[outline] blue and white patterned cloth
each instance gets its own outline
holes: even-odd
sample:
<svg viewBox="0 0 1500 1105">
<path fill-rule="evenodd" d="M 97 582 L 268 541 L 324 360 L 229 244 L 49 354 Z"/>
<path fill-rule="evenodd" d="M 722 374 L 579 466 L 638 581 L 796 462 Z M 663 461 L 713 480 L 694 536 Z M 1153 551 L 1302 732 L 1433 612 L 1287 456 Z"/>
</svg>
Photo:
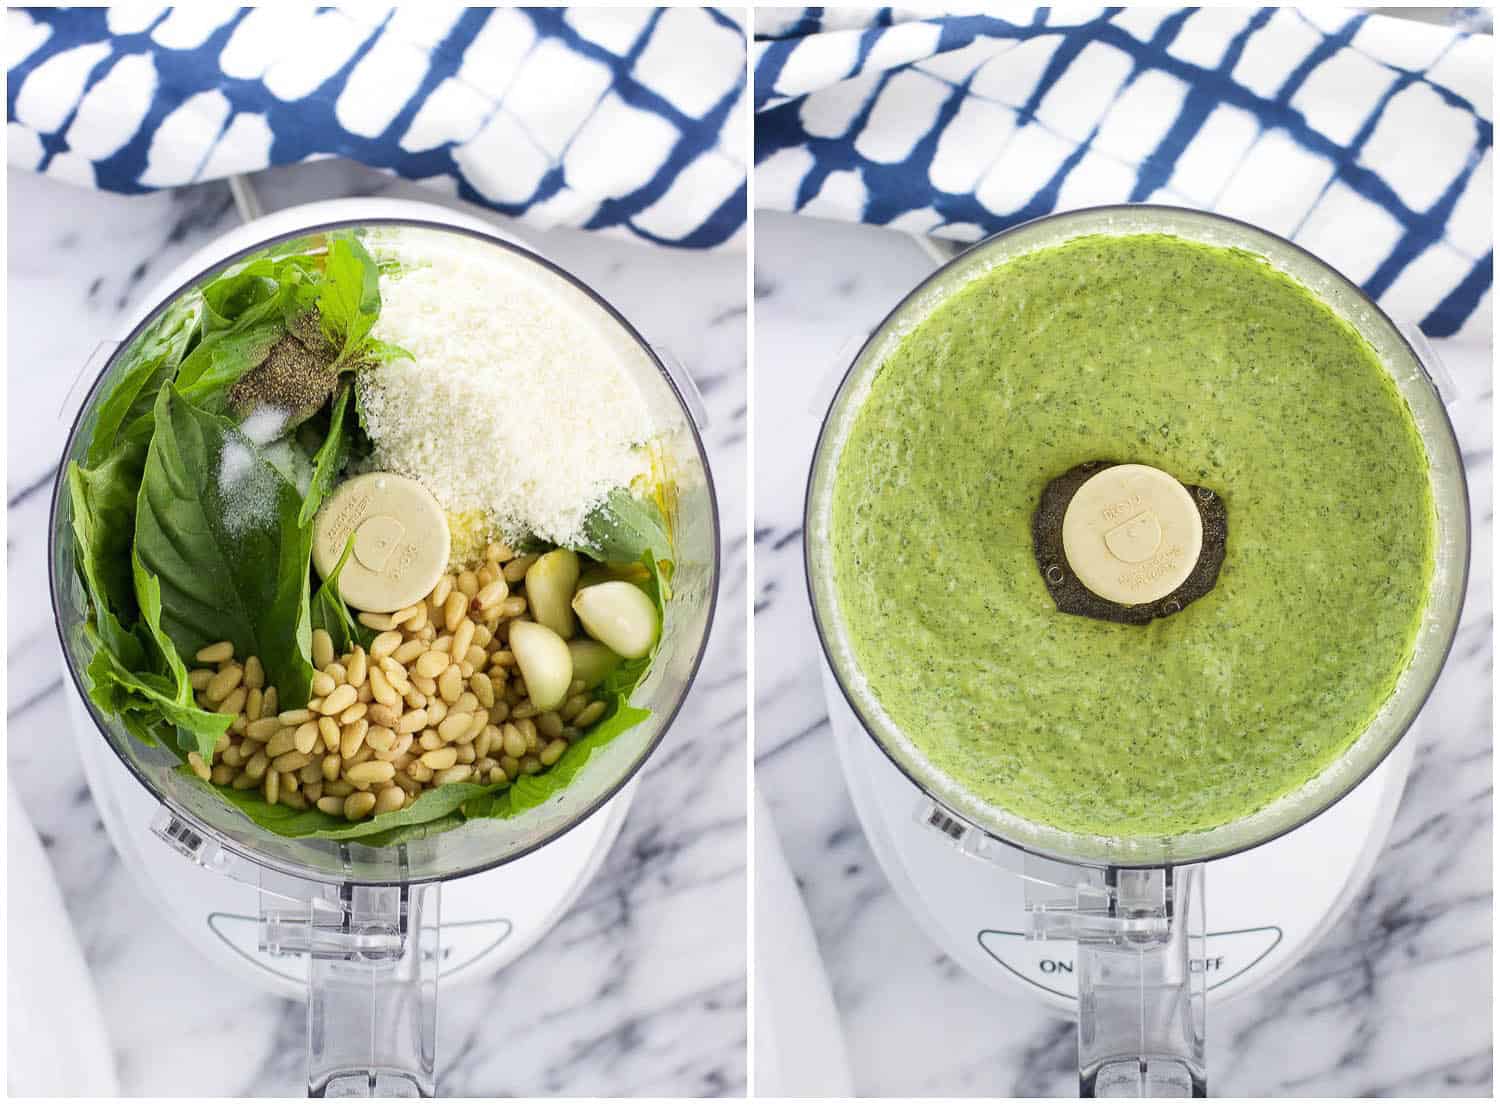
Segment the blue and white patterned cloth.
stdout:
<svg viewBox="0 0 1500 1105">
<path fill-rule="evenodd" d="M 544 227 L 561 224 L 628 234 L 671 246 L 714 247 L 740 240 L 747 210 L 745 32 L 740 16 L 709 9 L 482 9 L 428 1 L 391 8 L 281 4 L 250 9 L 208 1 L 170 7 L 129 1 L 107 9 L 12 9 L 7 12 L 9 164 L 87 185 L 131 194 L 337 154 L 407 177 Z"/>
<path fill-rule="evenodd" d="M 1397 316 L 1418 322 L 1430 336 L 1489 335 L 1492 273 L 1492 38 L 1445 28 L 1334 9 L 1007 9 L 1005 17 L 892 10 L 786 9 L 757 11 L 754 55 L 756 205 L 970 241 L 1048 212 L 1112 203 L 1150 201 L 1219 211 L 1292 238 L 1340 269 Z"/>
</svg>

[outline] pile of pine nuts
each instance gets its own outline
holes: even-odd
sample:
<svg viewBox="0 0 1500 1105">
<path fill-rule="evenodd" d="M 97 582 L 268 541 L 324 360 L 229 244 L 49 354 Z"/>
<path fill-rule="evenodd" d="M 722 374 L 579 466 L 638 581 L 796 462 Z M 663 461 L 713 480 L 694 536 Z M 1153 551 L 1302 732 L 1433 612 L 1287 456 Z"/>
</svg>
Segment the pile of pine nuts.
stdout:
<svg viewBox="0 0 1500 1105">
<path fill-rule="evenodd" d="M 507 642 L 510 623 L 527 619 L 527 598 L 510 590 L 521 585 L 536 556 L 516 556 L 504 545 L 490 544 L 481 568 L 443 576 L 427 599 L 392 614 L 359 613 L 359 622 L 377 632 L 368 652 L 358 645 L 339 657 L 327 632 L 314 630 L 312 695 L 305 708 L 277 711 L 277 690 L 265 685 L 265 671 L 258 656 L 237 661 L 231 641 L 221 641 L 199 650 L 190 678 L 200 707 L 236 717 L 214 748 L 211 763 L 192 751 L 187 762 L 200 779 L 239 790 L 259 788 L 268 803 L 321 811 L 353 821 L 410 806 L 424 790 L 459 781 L 504 786 L 521 775 L 539 773 L 557 762 L 572 741 L 602 716 L 607 706 L 575 679 L 558 709 L 542 712 L 533 705 Z"/>
</svg>

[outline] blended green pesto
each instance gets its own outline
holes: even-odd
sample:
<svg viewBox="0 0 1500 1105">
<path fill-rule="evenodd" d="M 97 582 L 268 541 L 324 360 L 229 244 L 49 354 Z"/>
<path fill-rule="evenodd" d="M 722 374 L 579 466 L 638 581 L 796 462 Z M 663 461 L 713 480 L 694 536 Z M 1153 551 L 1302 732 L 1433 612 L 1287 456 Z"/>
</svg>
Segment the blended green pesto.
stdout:
<svg viewBox="0 0 1500 1105">
<path fill-rule="evenodd" d="M 1334 761 L 1369 724 L 1410 660 L 1433 570 L 1435 521 L 1425 452 L 1408 408 L 1367 342 L 1308 291 L 1252 255 L 1162 235 L 1088 236 L 1005 263 L 956 292 L 911 333 L 883 365 L 853 423 L 834 480 L 831 532 L 836 591 L 857 661 L 883 708 L 934 765 L 979 799 L 1057 829 L 1116 836 L 1174 834 L 1228 824 L 1294 789 Z M 1220 493 L 1228 509 L 1228 551 L 1215 589 L 1180 613 L 1144 626 L 1117 625 L 1056 611 L 1033 558 L 1030 522 L 1044 484 L 1077 464 L 1097 459 L 1147 464 Z"/>
</svg>

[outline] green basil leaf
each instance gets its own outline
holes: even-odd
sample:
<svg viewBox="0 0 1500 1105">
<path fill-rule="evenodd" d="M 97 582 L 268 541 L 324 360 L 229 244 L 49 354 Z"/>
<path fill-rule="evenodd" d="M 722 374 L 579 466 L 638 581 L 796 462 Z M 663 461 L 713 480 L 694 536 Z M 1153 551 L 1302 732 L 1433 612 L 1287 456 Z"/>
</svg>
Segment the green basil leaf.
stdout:
<svg viewBox="0 0 1500 1105">
<path fill-rule="evenodd" d="M 182 655 L 194 655 L 202 646 L 224 638 L 232 641 L 239 657 L 258 656 L 285 709 L 305 704 L 311 681 L 309 603 L 311 528 L 299 525 L 300 495 L 228 420 L 198 409 L 166 385 L 155 407 L 156 428 L 148 454 L 138 501 L 135 547 L 144 568 L 160 581 L 162 601 L 161 626 Z M 220 486 L 221 472 L 232 482 L 228 500 Z"/>
<path fill-rule="evenodd" d="M 379 271 L 373 259 L 353 234 L 345 232 L 331 235 L 317 305 L 326 334 L 341 350 L 339 361 L 343 362 L 354 354 L 373 326 L 380 312 Z"/>
<path fill-rule="evenodd" d="M 95 623 L 104 642 L 128 669 L 144 668 L 145 656 L 139 641 L 127 630 L 134 625 L 138 611 L 130 565 L 130 553 L 134 539 L 136 499 L 145 460 L 145 449 L 121 447 L 95 468 L 85 468 L 70 463 L 67 474 L 77 566 L 94 611 Z"/>
<path fill-rule="evenodd" d="M 345 416 L 349 404 L 352 385 L 346 383 L 338 392 L 331 404 L 331 417 L 327 433 L 314 458 L 313 476 L 299 514 L 299 524 L 306 526 L 312 522 L 324 498 L 333 486 L 333 482 L 347 460 L 348 444 L 344 431 Z"/>
<path fill-rule="evenodd" d="M 640 561 L 643 554 L 657 549 L 660 555 L 670 555 L 671 543 L 662 514 L 654 502 L 633 496 L 626 488 L 616 488 L 586 519 L 583 527 L 584 539 L 575 549 L 601 562 L 623 563 Z"/>
<path fill-rule="evenodd" d="M 198 326 L 199 307 L 192 297 L 183 297 L 166 310 L 158 321 L 137 339 L 125 355 L 124 363 L 116 383 L 109 394 L 99 405 L 86 457 L 88 466 L 97 466 L 114 450 L 119 430 L 149 411 L 160 386 L 175 373 Z"/>
<path fill-rule="evenodd" d="M 179 685 L 170 675 L 130 670 L 94 635 L 97 648 L 86 670 L 92 699 L 105 713 L 125 719 L 133 713 L 137 716 L 126 725 L 133 732 L 146 721 L 140 715 L 160 718 L 191 735 L 193 745 L 208 761 L 211 757 L 214 744 L 234 720 L 232 716 L 201 710 L 192 700 L 192 692 L 185 679 Z"/>
<path fill-rule="evenodd" d="M 322 629 L 329 633 L 337 650 L 341 652 L 349 650 L 356 643 L 369 647 L 373 641 L 374 633 L 354 619 L 338 590 L 338 578 L 352 551 L 354 537 L 351 533 L 333 571 L 320 585 L 312 599 L 310 615 L 312 629 Z"/>
</svg>

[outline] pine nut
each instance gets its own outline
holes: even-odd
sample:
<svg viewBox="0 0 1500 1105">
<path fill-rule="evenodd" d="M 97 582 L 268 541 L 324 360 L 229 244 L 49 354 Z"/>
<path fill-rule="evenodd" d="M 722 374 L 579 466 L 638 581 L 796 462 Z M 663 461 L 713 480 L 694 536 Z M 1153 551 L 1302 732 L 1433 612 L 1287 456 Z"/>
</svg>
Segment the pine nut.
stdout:
<svg viewBox="0 0 1500 1105">
<path fill-rule="evenodd" d="M 332 677 L 336 685 L 341 685 L 347 682 L 347 670 L 344 664 L 336 660 L 326 665 L 324 669 L 325 673 Z"/>
<path fill-rule="evenodd" d="M 345 727 L 339 738 L 339 751 L 346 761 L 362 748 L 372 723 L 361 718 Z"/>
<path fill-rule="evenodd" d="M 242 751 L 241 746 L 233 745 L 219 754 L 219 759 L 223 763 L 236 768 L 242 766 L 248 755 Z"/>
<path fill-rule="evenodd" d="M 374 809 L 376 814 L 395 811 L 401 808 L 405 801 L 406 793 L 400 786 L 392 785 L 380 791 L 377 795 Z"/>
<path fill-rule="evenodd" d="M 213 669 L 194 669 L 189 672 L 189 681 L 191 688 L 195 691 L 203 691 L 216 673 Z"/>
<path fill-rule="evenodd" d="M 521 773 L 528 775 L 532 775 L 539 774 L 542 769 L 542 765 L 539 759 L 536 755 L 528 755 L 522 758 L 521 765 Z"/>
<path fill-rule="evenodd" d="M 273 758 L 293 749 L 297 746 L 297 735 L 299 731 L 288 728 L 284 728 L 279 730 L 270 738 L 264 749 L 266 755 Z M 312 729 L 314 739 L 316 736 L 316 726 L 304 726 Z"/>
<path fill-rule="evenodd" d="M 358 687 L 365 683 L 368 670 L 368 657 L 361 646 L 356 645 L 347 667 L 347 680 L 349 684 Z"/>
<path fill-rule="evenodd" d="M 600 719 L 608 706 L 602 701 L 595 701 L 586 707 L 571 720 L 574 727 L 580 730 L 586 729 Z"/>
<path fill-rule="evenodd" d="M 370 814 L 376 803 L 376 796 L 368 792 L 362 792 L 356 794 L 352 794 L 345 800 L 343 812 L 346 819 L 353 821 L 361 820 Z"/>
<path fill-rule="evenodd" d="M 453 638 L 449 650 L 450 654 L 455 661 L 466 659 L 472 643 L 476 626 L 473 621 L 465 617 L 453 632 Z"/>
<path fill-rule="evenodd" d="M 416 675 L 428 678 L 434 678 L 443 672 L 449 665 L 450 659 L 447 654 L 434 651 L 429 651 L 419 657 L 413 670 Z"/>
<path fill-rule="evenodd" d="M 314 784 L 321 784 L 322 778 L 321 762 L 310 761 L 299 770 L 298 775 L 304 789 Z"/>
<path fill-rule="evenodd" d="M 439 735 L 445 742 L 450 743 L 455 741 L 469 730 L 473 720 L 473 715 L 468 713 L 450 713 L 441 723 L 438 728 Z"/>
<path fill-rule="evenodd" d="M 494 607 L 508 597 L 508 586 L 505 580 L 501 578 L 489 583 L 480 589 L 473 598 L 473 605 L 478 609 L 482 610 Z"/>
<path fill-rule="evenodd" d="M 497 700 L 495 705 L 489 710 L 490 720 L 497 725 L 503 723 L 508 719 L 510 709 L 509 704 L 504 701 Z"/>
<path fill-rule="evenodd" d="M 325 781 L 331 782 L 337 779 L 342 766 L 338 754 L 334 753 L 323 756 L 321 763 L 322 774 Z"/>
<path fill-rule="evenodd" d="M 264 777 L 262 789 L 266 801 L 272 805 L 276 805 L 279 795 L 279 785 L 280 775 L 274 771 L 268 771 Z"/>
<path fill-rule="evenodd" d="M 367 728 L 363 738 L 366 744 L 378 753 L 389 751 L 396 741 L 396 734 L 389 728 L 382 726 L 374 726 Z"/>
<path fill-rule="evenodd" d="M 390 615 L 392 628 L 398 628 L 412 619 L 424 608 L 424 604 L 419 603 L 405 607 L 395 612 Z"/>
<path fill-rule="evenodd" d="M 324 698 L 320 711 L 323 715 L 338 715 L 357 701 L 357 689 L 345 684 L 339 686 L 330 694 Z"/>
<path fill-rule="evenodd" d="M 325 781 L 323 790 L 325 795 L 331 795 L 342 798 L 347 797 L 355 792 L 355 788 L 347 782 L 341 779 L 335 779 L 331 781 Z"/>
<path fill-rule="evenodd" d="M 568 748 L 567 742 L 560 739 L 554 739 L 545 745 L 541 750 L 538 757 L 543 766 L 553 766 Z"/>
<path fill-rule="evenodd" d="M 424 728 L 427 723 L 426 710 L 419 708 L 402 715 L 397 726 L 397 733 L 409 733 L 418 731 Z"/>
<path fill-rule="evenodd" d="M 209 664 L 217 664 L 232 658 L 234 653 L 234 647 L 232 641 L 224 640 L 202 647 L 195 655 L 195 660 L 200 663 Z"/>
<path fill-rule="evenodd" d="M 383 672 L 377 667 L 372 667 L 369 672 L 369 679 L 368 684 L 371 689 L 373 698 L 376 702 L 389 706 L 396 706 L 400 701 L 400 697 L 391 686 Z"/>
<path fill-rule="evenodd" d="M 344 779 L 358 787 L 366 787 L 381 783 L 389 782 L 394 776 L 396 770 L 391 763 L 372 760 L 347 768 L 344 772 Z"/>
<path fill-rule="evenodd" d="M 512 779 L 516 778 L 520 772 L 520 761 L 515 757 L 507 755 L 502 755 L 499 759 L 499 765 L 506 776 Z"/>
<path fill-rule="evenodd" d="M 426 708 L 428 712 L 428 725 L 434 727 L 438 725 L 446 718 L 449 708 L 447 703 L 439 699 L 428 703 Z"/>
<path fill-rule="evenodd" d="M 407 756 L 414 743 L 414 735 L 409 733 L 397 735 L 394 744 L 387 750 L 383 752 L 375 752 L 374 758 L 381 761 L 394 763 Z"/>
<path fill-rule="evenodd" d="M 313 674 L 311 681 L 311 690 L 314 695 L 326 696 L 332 693 L 336 686 L 333 677 L 325 672 L 320 671 Z"/>
<path fill-rule="evenodd" d="M 557 738 L 561 733 L 563 727 L 561 717 L 555 712 L 549 711 L 540 715 L 536 720 L 537 728 L 542 734 L 551 739 Z"/>
<path fill-rule="evenodd" d="M 370 660 L 378 664 L 382 660 L 389 656 L 399 648 L 402 642 L 402 636 L 400 632 L 395 630 L 388 630 L 378 634 L 371 643 L 368 655 Z"/>
<path fill-rule="evenodd" d="M 313 713 L 306 709 L 295 709 L 282 712 L 276 716 L 282 726 L 297 726 L 313 719 Z"/>
<path fill-rule="evenodd" d="M 188 754 L 187 759 L 194 774 L 203 781 L 210 781 L 212 774 L 212 770 L 205 762 L 199 752 L 193 751 Z"/>
<path fill-rule="evenodd" d="M 464 617 L 468 607 L 468 597 L 456 589 L 448 597 L 444 605 L 444 620 L 443 624 L 448 633 L 452 633 Z"/>
<path fill-rule="evenodd" d="M 220 755 L 232 747 L 230 733 L 222 733 L 216 738 L 213 750 L 213 755 Z"/>
<path fill-rule="evenodd" d="M 474 748 L 472 743 L 461 743 L 452 747 L 455 747 L 458 763 L 473 764 L 477 759 Z"/>
<path fill-rule="evenodd" d="M 533 563 L 539 558 L 539 554 L 529 554 L 524 556 L 516 557 L 504 566 L 502 574 L 507 583 L 516 583 L 521 581 Z"/>
<path fill-rule="evenodd" d="M 257 784 L 259 780 L 255 777 L 249 775 L 247 771 L 243 770 L 234 777 L 230 784 L 233 789 L 241 791 L 253 789 Z"/>
<path fill-rule="evenodd" d="M 216 712 L 233 715 L 237 717 L 242 713 L 248 693 L 246 689 L 241 685 L 230 692 L 227 697 L 216 706 Z"/>
<path fill-rule="evenodd" d="M 259 720 L 263 712 L 263 693 L 262 688 L 250 688 L 247 697 L 245 707 L 245 712 L 247 723 Z"/>
<path fill-rule="evenodd" d="M 315 716 L 320 714 L 323 700 L 322 697 L 313 697 L 308 700 L 306 709 Z"/>
<path fill-rule="evenodd" d="M 471 777 L 473 769 L 469 766 L 460 764 L 439 772 L 435 772 L 432 780 L 435 785 L 439 786 L 451 783 L 467 781 Z"/>
<path fill-rule="evenodd" d="M 410 766 L 407 770 L 407 774 L 415 781 L 419 783 L 426 783 L 431 781 L 433 777 L 433 771 L 418 761 Z"/>
<path fill-rule="evenodd" d="M 475 673 L 468 681 L 468 685 L 478 701 L 486 710 L 494 705 L 495 699 L 493 683 L 488 676 L 482 673 Z"/>
<path fill-rule="evenodd" d="M 218 764 L 211 771 L 211 781 L 216 785 L 222 786 L 230 784 L 236 775 L 236 768 L 227 764 Z"/>
<path fill-rule="evenodd" d="M 245 765 L 244 773 L 257 782 L 263 777 L 270 763 L 270 759 L 264 751 L 257 751 Z"/>
<path fill-rule="evenodd" d="M 368 710 L 368 704 L 357 701 L 337 716 L 338 724 L 343 725 L 351 724 L 365 717 Z"/>
<path fill-rule="evenodd" d="M 321 738 L 324 749 L 330 753 L 338 751 L 340 746 L 340 730 L 338 725 L 331 717 L 321 717 L 316 724 L 317 736 Z M 305 750 L 311 752 L 311 746 Z"/>
<path fill-rule="evenodd" d="M 420 783 L 413 779 L 406 773 L 398 770 L 392 781 L 400 787 L 408 796 L 414 796 L 418 794 L 422 788 Z"/>
<path fill-rule="evenodd" d="M 442 607 L 453 590 L 455 581 L 452 575 L 443 575 L 438 581 L 429 597 L 429 601 L 437 607 Z"/>
<path fill-rule="evenodd" d="M 396 627 L 390 615 L 367 612 L 360 612 L 357 620 L 363 625 L 378 632 L 388 631 Z"/>
<path fill-rule="evenodd" d="M 475 742 L 476 753 L 481 759 L 487 757 L 491 749 L 501 735 L 499 730 L 491 724 L 486 724 Z"/>
<path fill-rule="evenodd" d="M 397 726 L 402 712 L 393 705 L 377 703 L 369 707 L 366 717 L 373 725 L 382 726 L 393 729 Z M 397 704 L 401 700 L 397 699 Z"/>
<path fill-rule="evenodd" d="M 237 664 L 231 663 L 213 676 L 204 690 L 205 697 L 211 702 L 216 704 L 223 701 L 240 685 L 243 675 L 243 669 Z"/>
<path fill-rule="evenodd" d="M 429 626 L 429 614 L 425 603 L 406 624 L 404 628 L 407 633 L 419 633 Z"/>
<path fill-rule="evenodd" d="M 429 751 L 438 749 L 443 747 L 444 743 L 440 735 L 435 730 L 429 729 L 423 731 L 417 743 L 425 751 Z"/>
<path fill-rule="evenodd" d="M 410 640 L 401 645 L 392 655 L 393 661 L 401 665 L 409 664 L 427 650 L 423 641 L 417 640 Z M 404 678 L 404 667 L 402 673 Z"/>
<path fill-rule="evenodd" d="M 526 753 L 527 745 L 525 737 L 513 723 L 507 723 L 502 729 L 502 747 L 507 755 L 518 759 Z"/>
<path fill-rule="evenodd" d="M 509 546 L 502 542 L 491 542 L 485 549 L 485 560 L 501 562 L 508 561 L 515 555 Z"/>
<path fill-rule="evenodd" d="M 451 747 L 425 752 L 419 760 L 422 764 L 436 772 L 442 771 L 453 766 L 457 761 L 457 751 Z"/>
<path fill-rule="evenodd" d="M 528 700 L 522 702 L 514 707 L 512 711 L 512 717 L 516 719 L 530 719 L 536 716 L 539 712 L 533 704 Z"/>
<path fill-rule="evenodd" d="M 344 807 L 344 799 L 332 796 L 318 798 L 316 802 L 317 808 L 324 813 L 334 816 L 342 816 Z"/>
<path fill-rule="evenodd" d="M 312 762 L 311 758 L 308 754 L 294 750 L 277 757 L 270 765 L 278 772 L 291 772 L 296 771 Z"/>
<path fill-rule="evenodd" d="M 444 701 L 451 705 L 457 702 L 463 693 L 464 682 L 460 668 L 455 664 L 448 664 L 442 672 L 438 681 L 436 689 Z"/>
<path fill-rule="evenodd" d="M 410 680 L 413 688 L 425 696 L 429 699 L 435 695 L 437 691 L 437 686 L 434 679 L 429 678 L 418 675 L 413 675 Z"/>
<path fill-rule="evenodd" d="M 244 681 L 246 687 L 252 689 L 262 689 L 265 684 L 265 674 L 262 662 L 258 656 L 252 656 L 246 659 L 244 667 L 245 672 Z"/>
<path fill-rule="evenodd" d="M 262 716 L 273 716 L 277 714 L 279 704 L 277 691 L 275 687 L 266 687 L 264 691 L 262 707 Z"/>
<path fill-rule="evenodd" d="M 334 660 L 335 653 L 331 637 L 324 629 L 315 629 L 312 634 L 312 660 L 315 668 L 321 670 Z"/>
</svg>

